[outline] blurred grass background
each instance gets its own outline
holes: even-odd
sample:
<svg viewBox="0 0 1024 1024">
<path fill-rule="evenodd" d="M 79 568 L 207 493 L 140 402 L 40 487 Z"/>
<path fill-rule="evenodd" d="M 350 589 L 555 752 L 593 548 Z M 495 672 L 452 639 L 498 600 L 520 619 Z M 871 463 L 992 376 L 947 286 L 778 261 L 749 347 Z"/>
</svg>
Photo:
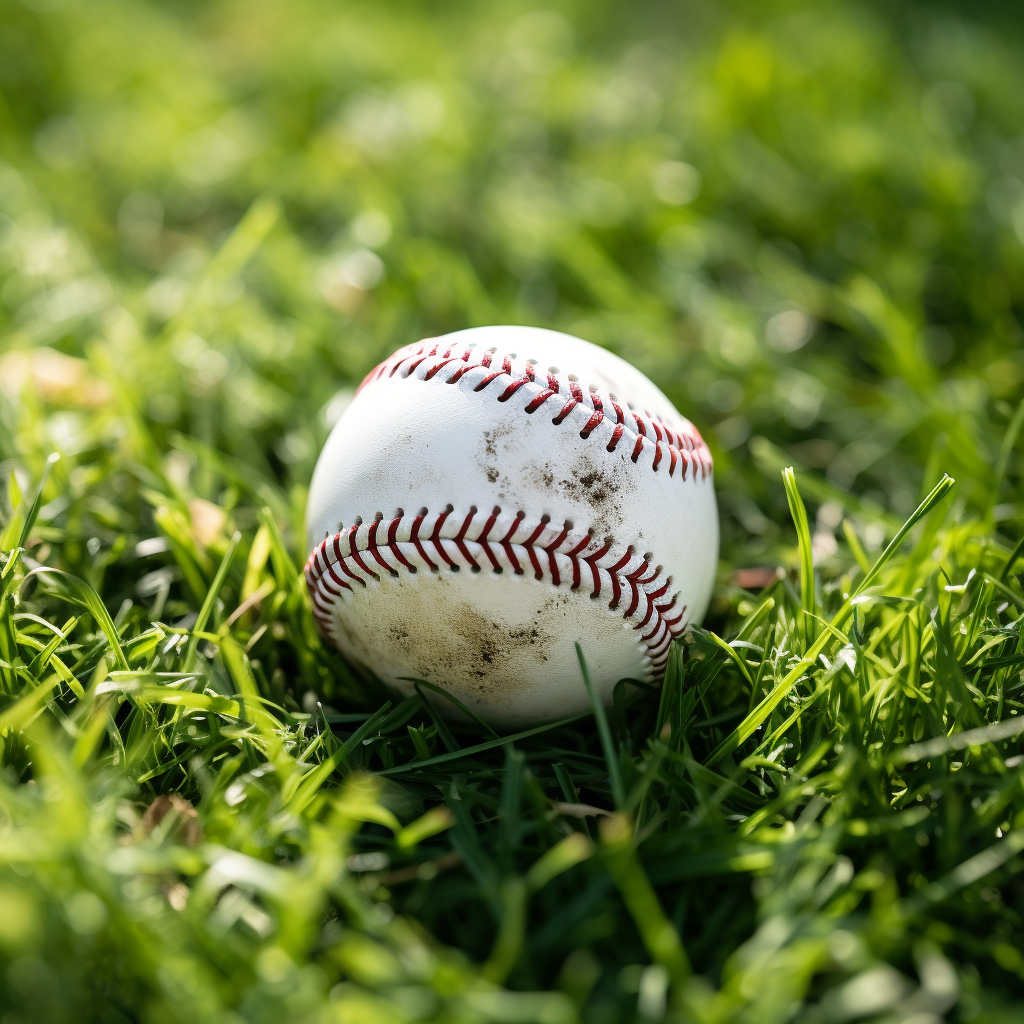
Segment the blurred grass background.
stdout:
<svg viewBox="0 0 1024 1024">
<path fill-rule="evenodd" d="M 604 874 L 567 885 L 563 899 L 593 890 L 589 909 L 561 925 L 552 905 L 524 924 L 515 886 L 515 827 L 473 828 L 508 814 L 519 762 L 480 761 L 477 818 L 458 821 L 456 843 L 414 851 L 454 822 L 459 798 L 423 775 L 383 792 L 353 773 L 344 788 L 326 782 L 338 766 L 386 768 L 443 751 L 448 738 L 421 706 L 387 722 L 405 745 L 353 758 L 376 701 L 316 639 L 298 585 L 305 490 L 321 443 L 361 377 L 395 347 L 422 337 L 495 321 L 553 326 L 607 346 L 643 368 L 705 433 L 714 453 L 723 527 L 723 571 L 708 627 L 729 637 L 756 605 L 742 587 L 799 564 L 781 468 L 796 465 L 824 607 L 946 472 L 958 480 L 946 530 L 893 577 L 894 593 L 933 593 L 942 618 L 943 586 L 976 582 L 955 619 L 964 664 L 992 639 L 1020 644 L 1018 583 L 1002 566 L 1021 531 L 1021 465 L 1015 446 L 1024 373 L 1024 45 L 1010 7 L 851 2 L 447 3 L 0 0 L 0 456 L 5 557 L 5 615 L 0 933 L 7 1024 L 46 1020 L 587 1020 L 902 1021 L 1018 1019 L 1022 982 L 1020 889 L 979 884 L 974 916 L 932 931 L 889 916 L 924 832 L 893 832 L 856 861 L 877 904 L 860 961 L 812 907 L 799 943 L 768 893 L 800 889 L 800 875 L 749 877 L 769 864 L 734 849 L 715 870 L 732 876 L 701 911 L 670 910 L 701 975 L 674 1004 Z M 953 698 L 953 719 L 928 719 L 929 690 L 903 738 L 915 741 L 1006 714 L 1012 667 L 994 667 L 999 696 Z M 998 771 L 999 797 L 954 787 L 960 820 L 990 798 L 1008 829 L 1024 805 L 1012 756 Z M 733 843 L 740 813 L 705 776 L 696 804 Z M 678 756 L 716 747 L 729 727 L 729 696 L 720 698 Z M 799 596 L 778 581 L 777 639 L 806 629 Z M 915 666 L 881 618 L 864 627 L 892 666 Z M 831 793 L 885 788 L 870 772 L 844 776 L 836 767 Z M 950 870 L 996 837 L 987 824 L 943 861 Z M 38 518 L 19 546 L 32 494 L 55 451 Z M 119 659 L 91 595 L 96 592 L 126 648 Z M 583 759 L 600 750 L 586 724 L 572 741 Z M 535 777 L 523 821 L 546 820 Z M 816 747 L 807 736 L 784 756 L 794 765 Z M 651 956 L 681 993 L 676 961 Z M 445 868 L 460 880 L 444 893 L 430 879 Z M 45 564 L 88 584 L 36 573 Z M 860 711 L 832 709 L 844 729 Z M 615 830 L 604 842 L 615 875 Z M 770 780 L 747 793 L 772 800 Z"/>
</svg>

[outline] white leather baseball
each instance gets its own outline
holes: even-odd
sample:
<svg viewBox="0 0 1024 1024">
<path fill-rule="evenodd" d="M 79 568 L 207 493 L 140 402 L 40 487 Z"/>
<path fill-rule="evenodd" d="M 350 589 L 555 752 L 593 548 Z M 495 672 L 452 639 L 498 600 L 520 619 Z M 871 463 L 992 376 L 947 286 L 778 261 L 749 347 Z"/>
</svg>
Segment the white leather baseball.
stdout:
<svg viewBox="0 0 1024 1024">
<path fill-rule="evenodd" d="M 320 629 L 348 658 L 406 694 L 415 678 L 444 687 L 489 723 L 507 727 L 566 717 L 590 707 L 574 647 L 580 641 L 597 693 L 607 702 L 619 679 L 660 680 L 672 639 L 703 615 L 711 595 L 718 553 L 718 526 L 709 452 L 698 432 L 645 376 L 621 359 L 579 338 L 536 328 L 502 326 L 464 330 L 402 348 L 369 375 L 325 444 L 312 480 L 307 518 L 311 548 L 305 573 Z M 449 702 L 438 697 L 439 710 L 452 711 Z"/>
</svg>

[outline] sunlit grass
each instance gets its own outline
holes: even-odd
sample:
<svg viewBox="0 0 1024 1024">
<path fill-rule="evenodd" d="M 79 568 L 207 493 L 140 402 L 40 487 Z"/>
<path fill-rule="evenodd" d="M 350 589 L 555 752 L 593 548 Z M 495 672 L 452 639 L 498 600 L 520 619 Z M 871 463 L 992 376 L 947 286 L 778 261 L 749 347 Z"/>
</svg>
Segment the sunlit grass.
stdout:
<svg viewBox="0 0 1024 1024">
<path fill-rule="evenodd" d="M 1024 988 L 1020 880 L 1024 834 L 1020 516 L 1024 281 L 1024 84 L 1017 43 L 1003 31 L 932 12 L 892 25 L 857 3 L 757 10 L 645 5 L 540 12 L 510 4 L 436 8 L 221 2 L 199 8 L 109 1 L 5 7 L 0 27 L 0 1001 L 3 1024 L 43 1021 L 444 1021 L 753 1023 L 1016 1021 Z M 507 737 L 445 722 L 422 696 L 388 699 L 351 672 L 317 637 L 301 578 L 305 489 L 321 442 L 363 374 L 388 350 L 419 337 L 486 322 L 524 322 L 572 330 L 638 363 L 706 433 L 715 454 L 724 556 L 711 613 L 673 652 L 662 691 L 625 692 L 597 714 Z"/>
</svg>

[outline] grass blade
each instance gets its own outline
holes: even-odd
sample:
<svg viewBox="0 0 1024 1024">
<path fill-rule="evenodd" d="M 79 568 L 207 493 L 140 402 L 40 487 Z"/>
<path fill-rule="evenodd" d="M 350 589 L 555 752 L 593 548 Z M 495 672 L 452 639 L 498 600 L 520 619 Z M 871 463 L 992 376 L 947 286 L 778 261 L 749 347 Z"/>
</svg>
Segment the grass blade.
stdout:
<svg viewBox="0 0 1024 1024">
<path fill-rule="evenodd" d="M 62 597 L 69 601 L 85 608 L 94 618 L 107 639 L 118 668 L 127 671 L 129 667 L 120 642 L 119 633 L 106 607 L 100 597 L 89 583 L 59 569 L 43 566 L 30 571 L 25 578 L 36 577 L 55 584 Z"/>
<path fill-rule="evenodd" d="M 422 686 L 444 697 L 485 732 L 498 738 L 498 733 L 460 700 L 452 694 L 438 685 L 422 679 L 411 677 L 400 677 L 404 680 L 412 682 L 418 687 Z"/>
<path fill-rule="evenodd" d="M 391 706 L 388 701 L 358 728 L 352 736 L 328 758 L 323 761 L 304 776 L 289 803 L 289 808 L 297 814 L 307 807 L 335 770 L 346 763 L 350 754 L 370 733 L 386 715 Z"/>
<path fill-rule="evenodd" d="M 831 629 L 821 633 L 804 655 L 774 688 L 711 753 L 704 764 L 711 767 L 750 738 L 781 702 L 834 638 Z M 946 474 L 900 529 L 833 618 L 831 626 L 840 629 L 852 611 L 854 599 L 872 585 L 884 567 L 896 553 L 909 531 L 943 499 L 956 482 Z"/>
<path fill-rule="evenodd" d="M 517 742 L 571 724 L 589 716 L 589 712 L 542 725 L 507 736 L 495 738 L 480 744 L 444 754 L 428 759 L 401 765 L 375 772 L 379 776 L 395 775 L 456 760 L 494 749 L 505 744 Z"/>
<path fill-rule="evenodd" d="M 945 473 L 943 477 L 933 488 L 906 522 L 901 527 L 876 561 L 869 572 L 864 576 L 855 589 L 851 597 L 855 597 L 872 585 L 883 568 L 889 562 L 899 549 L 910 530 L 944 498 L 955 484 L 955 480 Z M 845 619 L 842 608 L 840 614 Z"/>
<path fill-rule="evenodd" d="M 816 607 L 814 570 L 811 535 L 805 505 L 799 492 L 793 467 L 789 467 L 783 470 L 782 476 L 791 515 L 796 529 L 800 559 L 800 583 L 801 605 L 803 613 L 805 643 L 809 643 L 814 635 L 809 616 L 813 614 Z"/>
<path fill-rule="evenodd" d="M 943 878 L 930 884 L 906 900 L 902 908 L 905 917 L 921 911 L 929 905 L 943 901 L 965 887 L 981 880 L 1011 860 L 1024 850 L 1024 828 L 1019 828 L 1010 832 L 999 841 L 980 853 L 968 859 Z"/>
<path fill-rule="evenodd" d="M 1024 398 L 1019 403 L 1009 423 L 1001 444 L 995 466 L 993 484 L 991 488 L 986 518 L 990 518 L 994 508 L 998 501 L 1012 452 L 1024 424 Z"/>
<path fill-rule="evenodd" d="M 979 747 L 987 743 L 995 743 L 1024 733 L 1024 717 L 1017 717 L 975 728 L 900 747 L 890 757 L 890 764 L 901 765 L 942 756 L 948 753 L 970 747 Z"/>
<path fill-rule="evenodd" d="M 414 688 L 422 703 L 424 709 L 435 727 L 438 736 L 449 751 L 457 751 L 460 747 L 442 716 L 431 704 L 423 692 L 419 684 L 414 684 Z"/>
<path fill-rule="evenodd" d="M 594 692 L 585 658 L 580 643 L 576 641 L 576 649 L 583 679 L 591 705 L 605 757 L 615 807 L 621 809 L 625 806 L 626 797 L 619 758 L 615 747 L 604 706 Z"/>
<path fill-rule="evenodd" d="M 673 985 L 678 988 L 689 976 L 692 970 L 678 931 L 666 915 L 649 880 L 640 864 L 633 847 L 633 831 L 628 819 L 621 813 L 602 819 L 600 826 L 602 859 L 616 884 L 635 924 L 653 960 L 665 968 Z"/>
<path fill-rule="evenodd" d="M 200 638 L 199 634 L 204 631 L 212 613 L 214 605 L 222 587 L 241 537 L 240 533 L 236 532 L 232 537 L 212 583 L 209 589 L 192 630 L 192 634 L 188 646 L 184 666 L 184 672 L 192 671 L 195 665 L 195 658 Z"/>
</svg>

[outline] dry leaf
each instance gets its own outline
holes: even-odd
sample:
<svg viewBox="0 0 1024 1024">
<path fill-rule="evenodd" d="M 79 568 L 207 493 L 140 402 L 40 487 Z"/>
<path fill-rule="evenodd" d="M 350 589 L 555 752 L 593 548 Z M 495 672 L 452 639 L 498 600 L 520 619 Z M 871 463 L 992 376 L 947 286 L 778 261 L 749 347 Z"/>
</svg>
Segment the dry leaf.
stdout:
<svg viewBox="0 0 1024 1024">
<path fill-rule="evenodd" d="M 177 818 L 169 833 L 169 838 L 193 847 L 202 841 L 202 828 L 198 818 L 198 814 L 191 802 L 177 794 L 158 796 L 149 806 L 142 817 L 141 828 L 144 835 L 148 836 L 171 813 Z"/>
<path fill-rule="evenodd" d="M 192 533 L 199 545 L 204 548 L 209 547 L 222 537 L 227 518 L 226 512 L 220 507 L 213 503 L 201 498 L 194 498 L 188 502 Z"/>
<path fill-rule="evenodd" d="M 112 395 L 110 387 L 91 373 L 88 363 L 84 360 L 66 355 L 50 348 L 42 348 L 11 351 L 0 357 L 0 387 L 16 399 L 26 386 L 30 386 L 41 400 L 56 404 L 95 408 L 111 401 Z"/>
<path fill-rule="evenodd" d="M 760 590 L 773 584 L 781 577 L 779 568 L 774 567 L 753 567 L 738 569 L 732 573 L 731 581 L 735 586 L 751 590 Z"/>
</svg>

